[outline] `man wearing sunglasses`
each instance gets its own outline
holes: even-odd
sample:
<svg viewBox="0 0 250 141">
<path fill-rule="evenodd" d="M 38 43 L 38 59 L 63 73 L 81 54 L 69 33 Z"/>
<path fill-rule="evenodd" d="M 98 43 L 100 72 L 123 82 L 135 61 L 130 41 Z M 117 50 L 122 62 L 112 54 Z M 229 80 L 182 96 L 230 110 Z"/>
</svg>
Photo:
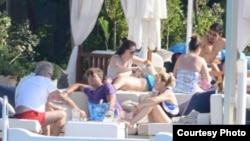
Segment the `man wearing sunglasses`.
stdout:
<svg viewBox="0 0 250 141">
<path fill-rule="evenodd" d="M 15 96 L 15 108 L 16 114 L 13 116 L 16 118 L 25 119 L 38 120 L 44 130 L 47 129 L 49 124 L 51 133 L 43 133 L 48 135 L 57 136 L 61 133 L 62 128 L 63 128 L 66 121 L 66 112 L 61 108 L 57 108 L 52 111 L 46 111 L 46 104 L 54 100 L 61 101 L 70 108 L 72 109 L 76 108 L 79 109 L 75 103 L 64 93 L 59 92 L 55 85 L 51 80 L 53 73 L 53 65 L 49 62 L 43 61 L 41 64 L 37 65 L 33 76 L 29 76 L 22 80 L 22 83 L 19 83 L 17 87 L 18 89 Z M 81 117 L 86 117 L 85 112 L 80 110 Z"/>
<path fill-rule="evenodd" d="M 103 71 L 99 68 L 89 68 L 86 73 L 86 76 L 88 80 L 88 83 L 89 85 L 84 84 L 76 83 L 67 88 L 65 92 L 69 94 L 75 91 L 82 91 L 87 95 L 88 99 L 88 101 L 95 104 L 99 104 L 101 102 L 105 103 L 109 103 L 109 111 L 113 111 L 116 109 L 117 109 L 119 114 L 118 117 L 119 119 L 119 115 L 122 115 L 122 111 L 121 107 L 116 98 L 116 91 L 111 83 L 103 83 Z"/>
</svg>

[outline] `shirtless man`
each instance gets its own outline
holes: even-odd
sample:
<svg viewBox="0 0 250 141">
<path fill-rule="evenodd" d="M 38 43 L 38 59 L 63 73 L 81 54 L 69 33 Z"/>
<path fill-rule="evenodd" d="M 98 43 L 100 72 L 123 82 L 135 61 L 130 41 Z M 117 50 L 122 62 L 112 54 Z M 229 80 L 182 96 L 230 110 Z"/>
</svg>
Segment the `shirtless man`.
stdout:
<svg viewBox="0 0 250 141">
<path fill-rule="evenodd" d="M 216 58 L 220 51 L 224 48 L 226 43 L 226 39 L 222 37 L 223 28 L 220 24 L 216 23 L 213 23 L 215 24 L 211 25 L 209 30 L 207 34 L 202 37 L 202 41 L 203 45 L 201 49 L 200 56 L 204 58 L 206 61 L 208 65 L 208 66 L 212 68 L 212 70 L 219 71 L 220 71 L 219 67 L 218 66 L 219 63 L 217 59 Z"/>
</svg>

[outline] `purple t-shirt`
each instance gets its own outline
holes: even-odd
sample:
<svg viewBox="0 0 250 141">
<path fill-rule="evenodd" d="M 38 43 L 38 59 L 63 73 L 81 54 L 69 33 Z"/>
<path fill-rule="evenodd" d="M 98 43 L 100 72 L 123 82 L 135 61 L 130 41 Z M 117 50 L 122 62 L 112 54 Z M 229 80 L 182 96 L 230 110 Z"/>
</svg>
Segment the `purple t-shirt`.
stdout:
<svg viewBox="0 0 250 141">
<path fill-rule="evenodd" d="M 92 87 L 88 87 L 84 89 L 84 93 L 87 95 L 88 99 L 88 101 L 92 102 L 93 103 L 98 104 L 102 98 L 103 100 L 103 102 L 106 103 L 108 102 L 107 97 L 108 95 L 112 94 L 116 94 L 116 91 L 112 84 L 108 83 L 106 83 L 104 84 L 96 89 L 97 90 L 93 90 L 93 88 Z M 116 107 L 119 107 L 120 109 L 120 106 L 116 98 Z"/>
</svg>

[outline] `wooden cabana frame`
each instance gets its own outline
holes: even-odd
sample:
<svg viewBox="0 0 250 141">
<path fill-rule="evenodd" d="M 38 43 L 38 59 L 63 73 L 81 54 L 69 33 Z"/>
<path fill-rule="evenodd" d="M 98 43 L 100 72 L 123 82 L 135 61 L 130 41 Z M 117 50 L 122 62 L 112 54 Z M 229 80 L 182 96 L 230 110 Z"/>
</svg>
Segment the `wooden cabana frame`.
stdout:
<svg viewBox="0 0 250 141">
<path fill-rule="evenodd" d="M 87 80 L 85 76 L 84 75 L 87 69 L 93 67 L 98 67 L 103 70 L 104 76 L 108 75 L 107 74 L 107 69 L 110 59 L 112 55 L 113 54 L 107 54 L 91 53 L 92 52 L 88 53 L 84 52 L 82 46 L 79 46 L 78 54 L 77 59 L 76 77 L 76 82 L 79 83 L 87 83 Z"/>
</svg>

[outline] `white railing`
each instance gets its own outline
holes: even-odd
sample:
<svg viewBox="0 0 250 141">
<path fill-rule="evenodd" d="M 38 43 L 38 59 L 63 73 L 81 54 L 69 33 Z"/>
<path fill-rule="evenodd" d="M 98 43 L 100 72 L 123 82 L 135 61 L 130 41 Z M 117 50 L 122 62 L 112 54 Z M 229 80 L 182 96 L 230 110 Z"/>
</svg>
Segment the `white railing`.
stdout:
<svg viewBox="0 0 250 141">
<path fill-rule="evenodd" d="M 8 114 L 7 107 L 8 99 L 6 95 L 3 97 L 2 108 L 2 124 L 3 122 L 2 127 L 2 141 L 7 141 L 8 131 L 9 122 L 8 119 Z"/>
</svg>

